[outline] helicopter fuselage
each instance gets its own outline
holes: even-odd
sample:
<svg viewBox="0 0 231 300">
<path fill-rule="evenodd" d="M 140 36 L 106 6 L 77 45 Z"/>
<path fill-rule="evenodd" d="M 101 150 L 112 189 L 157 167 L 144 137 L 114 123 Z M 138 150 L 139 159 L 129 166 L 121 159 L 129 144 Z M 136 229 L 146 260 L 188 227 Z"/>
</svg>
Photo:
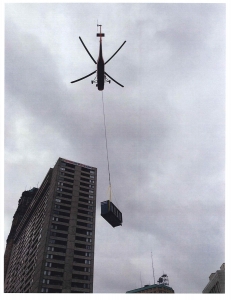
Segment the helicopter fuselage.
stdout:
<svg viewBox="0 0 231 300">
<path fill-rule="evenodd" d="M 104 81 L 105 77 L 104 72 L 104 64 L 105 66 L 102 53 L 102 40 L 100 37 L 100 43 L 99 56 L 97 62 L 97 86 L 99 91 L 103 90 L 104 88 Z"/>
<path fill-rule="evenodd" d="M 89 55 L 95 64 L 97 65 L 97 69 L 93 72 L 83 77 L 73 81 L 70 83 L 74 83 L 84 79 L 96 73 L 96 75 L 95 79 L 91 81 L 92 84 L 96 82 L 96 86 L 100 92 L 101 91 L 104 90 L 104 83 L 106 82 L 110 83 L 112 79 L 114 82 L 122 87 L 125 87 L 110 76 L 110 75 L 105 72 L 105 66 L 116 54 L 123 46 L 126 42 L 125 40 L 124 42 L 116 52 L 105 62 L 104 61 L 102 51 L 102 37 L 106 36 L 105 35 L 104 33 L 101 33 L 101 26 L 103 25 L 96 25 L 100 27 L 100 33 L 95 34 L 97 35 L 95 36 L 100 37 L 99 52 L 99 56 L 97 62 L 96 62 L 80 37 L 79 38 L 82 44 Z M 111 80 L 107 78 L 108 76 Z"/>
</svg>

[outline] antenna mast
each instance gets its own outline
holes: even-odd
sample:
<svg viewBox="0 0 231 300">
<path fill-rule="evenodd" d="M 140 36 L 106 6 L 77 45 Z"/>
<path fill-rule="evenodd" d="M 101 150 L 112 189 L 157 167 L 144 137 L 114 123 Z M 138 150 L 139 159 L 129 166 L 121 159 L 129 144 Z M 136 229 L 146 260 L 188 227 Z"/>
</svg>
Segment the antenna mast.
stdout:
<svg viewBox="0 0 231 300">
<path fill-rule="evenodd" d="M 154 283 L 155 285 L 155 277 L 154 273 L 153 260 L 152 252 L 151 251 L 152 264 L 153 275 Z"/>
</svg>

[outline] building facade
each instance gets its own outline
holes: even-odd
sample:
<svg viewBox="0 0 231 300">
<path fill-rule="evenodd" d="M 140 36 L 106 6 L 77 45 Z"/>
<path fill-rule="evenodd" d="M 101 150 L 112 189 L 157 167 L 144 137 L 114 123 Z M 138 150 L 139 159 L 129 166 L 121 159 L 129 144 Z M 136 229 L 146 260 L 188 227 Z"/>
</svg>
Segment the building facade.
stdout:
<svg viewBox="0 0 231 300">
<path fill-rule="evenodd" d="M 5 293 L 93 293 L 94 253 L 95 225 L 97 169 L 89 166 L 59 158 L 54 167 L 49 170 L 39 189 L 34 189 L 24 192 L 20 198 L 18 208 L 14 216 L 10 233 L 8 237 L 5 253 L 5 280 L 4 287 Z"/>
<path fill-rule="evenodd" d="M 170 287 L 166 285 L 162 284 L 156 284 L 152 285 L 146 285 L 143 287 L 128 291 L 125 293 L 174 293 L 174 290 Z"/>
<path fill-rule="evenodd" d="M 225 293 L 225 263 L 223 263 L 220 268 L 220 270 L 218 270 L 214 273 L 210 273 L 212 274 L 209 276 L 209 282 L 206 286 L 202 292 L 203 293 Z"/>
<path fill-rule="evenodd" d="M 29 191 L 27 191 L 23 192 L 21 198 L 20 198 L 18 203 L 18 207 L 14 215 L 10 232 L 8 236 L 6 246 L 4 260 L 4 278 L 5 278 L 9 263 L 10 258 L 14 243 L 14 237 L 18 226 L 26 211 L 34 197 L 38 189 L 34 188 Z"/>
</svg>

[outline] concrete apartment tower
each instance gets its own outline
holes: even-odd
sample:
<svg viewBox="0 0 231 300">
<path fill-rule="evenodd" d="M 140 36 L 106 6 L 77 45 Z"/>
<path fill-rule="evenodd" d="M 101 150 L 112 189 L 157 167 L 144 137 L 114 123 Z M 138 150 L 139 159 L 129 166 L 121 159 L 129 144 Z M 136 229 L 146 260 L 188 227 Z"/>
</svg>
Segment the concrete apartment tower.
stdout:
<svg viewBox="0 0 231 300">
<path fill-rule="evenodd" d="M 60 157 L 54 167 L 49 170 L 39 189 L 33 188 L 32 190 L 23 192 L 18 204 L 18 208 L 14 216 L 10 233 L 8 237 L 5 253 L 5 281 L 4 285 L 5 293 L 93 293 L 94 253 L 95 225 L 96 197 L 97 169 L 93 167 L 88 166 L 61 158 Z"/>
<path fill-rule="evenodd" d="M 209 282 L 206 286 L 202 292 L 203 293 L 225 293 L 225 263 L 223 263 L 220 268 L 220 270 L 218 270 L 214 273 L 211 273 L 209 277 Z"/>
</svg>

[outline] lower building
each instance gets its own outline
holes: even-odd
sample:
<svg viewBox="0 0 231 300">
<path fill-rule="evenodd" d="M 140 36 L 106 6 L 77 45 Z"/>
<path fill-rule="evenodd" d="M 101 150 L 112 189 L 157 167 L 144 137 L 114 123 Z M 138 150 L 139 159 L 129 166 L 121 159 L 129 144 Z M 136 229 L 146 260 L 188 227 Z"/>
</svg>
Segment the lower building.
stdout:
<svg viewBox="0 0 231 300">
<path fill-rule="evenodd" d="M 39 189 L 34 189 L 24 192 L 19 201 L 18 208 L 15 214 L 10 233 L 7 242 L 5 253 L 5 276 L 4 289 L 5 293 L 93 293 L 94 253 L 95 223 L 96 197 L 97 169 L 95 168 L 61 158 L 59 158 L 54 167 L 50 168 Z"/>
<path fill-rule="evenodd" d="M 220 268 L 220 270 L 218 270 L 214 273 L 210 273 L 212 274 L 209 276 L 209 282 L 206 286 L 202 292 L 203 293 L 225 293 L 225 263 L 223 263 Z"/>
<path fill-rule="evenodd" d="M 33 199 L 38 189 L 36 188 L 32 188 L 31 190 L 23 192 L 21 197 L 18 202 L 18 207 L 13 217 L 13 219 L 11 229 L 6 242 L 6 246 L 4 258 L 4 278 L 6 277 L 6 273 L 8 268 L 9 262 L 14 244 L 14 238 L 16 231 L 16 230 L 26 211 Z"/>
<path fill-rule="evenodd" d="M 162 284 L 156 284 L 152 285 L 145 285 L 144 287 L 128 291 L 125 293 L 174 293 L 174 290 L 170 287 L 166 285 Z"/>
</svg>

